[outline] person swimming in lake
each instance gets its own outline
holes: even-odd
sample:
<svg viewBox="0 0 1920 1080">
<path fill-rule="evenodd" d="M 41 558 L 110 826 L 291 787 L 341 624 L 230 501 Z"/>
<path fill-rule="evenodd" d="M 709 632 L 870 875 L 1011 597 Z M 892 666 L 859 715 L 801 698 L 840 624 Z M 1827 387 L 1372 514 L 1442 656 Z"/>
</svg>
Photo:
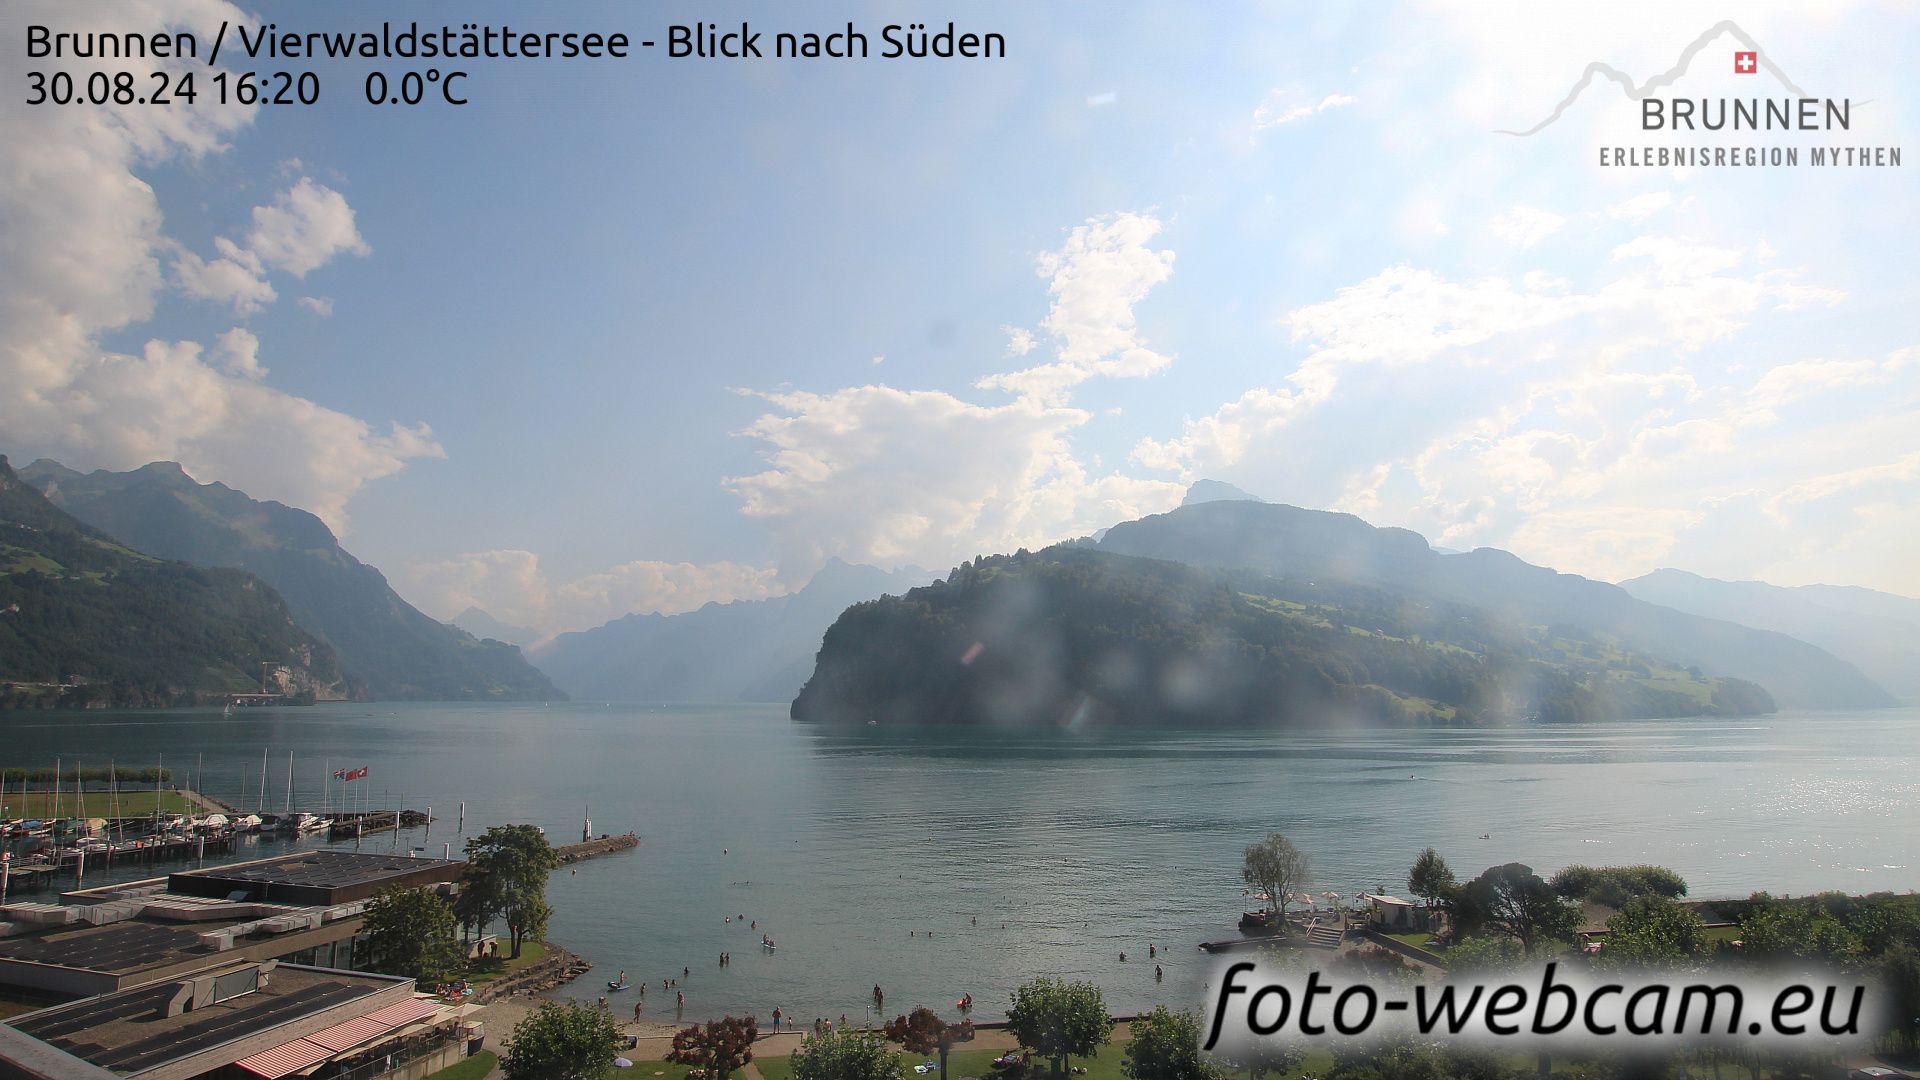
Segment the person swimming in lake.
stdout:
<svg viewBox="0 0 1920 1080">
<path fill-rule="evenodd" d="M 1156 982 L 1159 982 L 1163 980 L 1163 973 L 1160 965 L 1155 964 L 1154 975 Z"/>
</svg>

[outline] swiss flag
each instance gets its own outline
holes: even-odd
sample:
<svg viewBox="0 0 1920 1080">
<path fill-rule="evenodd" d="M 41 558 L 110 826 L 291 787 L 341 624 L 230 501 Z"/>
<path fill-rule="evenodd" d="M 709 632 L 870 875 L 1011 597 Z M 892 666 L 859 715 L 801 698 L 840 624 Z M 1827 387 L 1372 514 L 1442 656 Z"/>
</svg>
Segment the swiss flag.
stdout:
<svg viewBox="0 0 1920 1080">
<path fill-rule="evenodd" d="M 1752 74 L 1757 72 L 1757 52 L 1751 51 L 1735 51 L 1734 72 L 1741 74 Z"/>
</svg>

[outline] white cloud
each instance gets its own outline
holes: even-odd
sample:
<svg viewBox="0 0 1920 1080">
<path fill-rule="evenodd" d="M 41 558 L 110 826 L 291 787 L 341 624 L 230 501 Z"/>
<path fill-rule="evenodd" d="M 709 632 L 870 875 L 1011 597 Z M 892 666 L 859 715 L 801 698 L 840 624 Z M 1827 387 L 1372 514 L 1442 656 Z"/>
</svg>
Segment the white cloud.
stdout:
<svg viewBox="0 0 1920 1080">
<path fill-rule="evenodd" d="M 268 267 L 284 270 L 300 278 L 340 254 L 368 255 L 372 250 L 358 233 L 354 212 L 341 194 L 304 176 L 293 187 L 281 193 L 272 206 L 257 206 L 252 210 L 253 225 L 246 246 Z"/>
<path fill-rule="evenodd" d="M 780 393 L 761 395 L 779 410 L 760 417 L 745 432 L 768 445 L 766 471 L 728 479 L 727 487 L 742 497 L 745 515 L 768 522 L 792 566 L 807 569 L 828 555 L 885 565 L 944 566 L 979 553 L 1043 545 L 1178 503 L 1180 485 L 1115 475 L 1094 476 L 1074 457 L 1067 434 L 1089 420 L 1088 413 L 1026 397 L 997 407 L 972 404 L 945 393 L 865 385 L 822 394 Z"/>
<path fill-rule="evenodd" d="M 1037 346 L 1037 340 L 1030 330 L 1009 325 L 1001 327 L 1008 339 L 1006 355 L 1012 357 L 1025 356 Z"/>
<path fill-rule="evenodd" d="M 1098 108 L 1112 105 L 1117 102 L 1119 94 L 1113 91 L 1105 91 L 1089 95 L 1086 99 L 1086 105 L 1090 108 Z"/>
<path fill-rule="evenodd" d="M 1270 92 L 1254 110 L 1252 125 L 1255 132 L 1295 123 L 1331 109 L 1350 106 L 1358 102 L 1358 97 L 1337 93 L 1327 95 L 1316 101 L 1302 101 L 1297 91 L 1277 89 Z"/>
<path fill-rule="evenodd" d="M 191 251 L 182 250 L 176 255 L 173 265 L 175 284 L 189 295 L 216 303 L 230 304 L 236 315 L 249 315 L 277 300 L 277 292 L 265 278 L 264 268 L 252 253 L 239 248 L 223 236 L 215 241 L 219 256 L 209 262 Z"/>
<path fill-rule="evenodd" d="M 1150 215 L 1122 213 L 1093 219 L 1073 229 L 1063 247 L 1036 258 L 1036 271 L 1049 282 L 1052 305 L 1041 326 L 1055 347 L 1054 361 L 1019 371 L 988 376 L 977 383 L 977 387 L 1008 390 L 1052 402 L 1063 402 L 1071 388 L 1094 376 L 1139 377 L 1163 370 L 1172 359 L 1148 348 L 1138 335 L 1133 308 L 1155 287 L 1172 275 L 1174 252 L 1148 248 L 1148 242 L 1161 230 L 1161 223 Z M 1009 353 L 1022 356 L 1031 346 L 1033 336 L 1009 329 Z"/>
<path fill-rule="evenodd" d="M 547 635 L 589 628 L 632 613 L 677 613 L 694 610 L 710 602 L 757 599 L 786 593 L 774 569 L 722 561 L 704 564 L 640 560 L 558 583 L 551 581 L 534 552 L 514 549 L 497 549 L 408 564 L 398 575 L 407 594 L 427 612 L 446 620 L 472 606 L 510 623 L 532 627 Z"/>
<path fill-rule="evenodd" d="M 315 315 L 323 318 L 331 317 L 334 311 L 334 300 L 330 297 L 300 296 L 297 301 L 299 306 Z"/>
<path fill-rule="evenodd" d="M 1639 223 L 1672 205 L 1674 199 L 1670 191 L 1656 191 L 1642 194 L 1608 207 L 1608 213 L 1613 219 Z"/>
<path fill-rule="evenodd" d="M 1492 219 L 1489 224 L 1491 231 L 1504 242 L 1524 250 L 1531 248 L 1562 228 L 1568 220 L 1565 216 L 1531 206 L 1519 205 Z"/>
<path fill-rule="evenodd" d="M 442 453 L 426 425 L 392 425 L 385 429 L 266 385 L 261 342 L 229 331 L 209 350 L 196 341 L 151 341 L 132 355 L 107 351 L 99 341 L 148 320 L 165 281 L 161 260 L 172 259 L 175 282 L 191 295 L 211 296 L 243 313 L 271 298 L 239 245 L 219 245 L 213 261 L 189 259 L 166 233 L 154 192 L 135 170 L 172 159 L 216 154 L 253 120 L 253 108 L 215 105 L 204 97 L 195 108 L 17 108 L 0 111 L 0 153 L 8 180 L 0 194 L 0 327 L 1 430 L 18 451 L 54 456 L 75 467 L 132 468 L 156 459 L 178 460 L 197 476 L 225 481 L 254 495 L 307 507 L 343 529 L 347 502 L 365 483 L 401 469 L 410 459 Z M 11 12 L 17 24 L 40 23 L 75 31 L 190 29 L 208 41 L 222 20 L 243 21 L 246 14 L 222 0 L 140 0 L 108 8 L 35 0 Z M 340 233 L 337 207 L 322 196 L 318 219 L 290 195 L 284 212 L 316 227 L 281 229 L 271 214 L 265 232 L 280 237 L 269 265 L 300 266 L 322 247 L 365 244 Z M 61 65 L 82 81 L 90 70 L 116 70 L 116 61 L 68 61 Z M 181 62 L 154 61 L 156 68 L 181 69 Z"/>
</svg>

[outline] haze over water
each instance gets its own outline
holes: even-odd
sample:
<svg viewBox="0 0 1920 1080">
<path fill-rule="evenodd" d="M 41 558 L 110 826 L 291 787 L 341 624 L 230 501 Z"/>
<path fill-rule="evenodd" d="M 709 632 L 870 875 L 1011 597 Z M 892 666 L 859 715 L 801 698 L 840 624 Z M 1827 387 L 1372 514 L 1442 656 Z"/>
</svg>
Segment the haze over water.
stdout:
<svg viewBox="0 0 1920 1080">
<path fill-rule="evenodd" d="M 549 935 L 599 965 L 565 992 L 591 999 L 621 969 L 650 984 L 647 1018 L 673 1019 L 672 998 L 657 985 L 686 966 L 687 1019 L 745 1012 L 860 1018 L 872 985 L 884 986 L 889 1015 L 922 1003 L 942 1009 L 972 991 L 980 1019 L 1000 1015 L 1011 987 L 1037 973 L 1095 980 L 1115 1010 L 1198 1005 L 1206 964 L 1197 942 L 1236 936 L 1241 848 L 1278 829 L 1312 856 L 1315 892 L 1405 891 L 1405 869 L 1423 846 L 1436 846 L 1463 878 L 1499 862 L 1523 861 L 1545 874 L 1567 864 L 1659 863 L 1680 870 L 1697 896 L 1920 888 L 1920 710 L 1786 715 L 1755 720 L 1630 722 L 1577 727 L 1222 734 L 823 729 L 788 722 L 784 707 L 381 704 L 285 710 L 13 715 L 0 728 L 0 766 L 153 763 L 190 771 L 201 753 L 209 792 L 254 806 L 263 747 L 269 751 L 269 809 L 283 805 L 287 750 L 296 752 L 296 807 L 319 808 L 323 770 L 368 765 L 374 806 L 432 807 L 439 825 L 402 834 L 400 846 L 438 857 L 466 801 L 466 836 L 502 821 L 535 821 L 559 844 L 577 839 L 588 806 L 596 832 L 640 832 L 641 849 L 558 872 L 548 893 L 557 913 Z M 1164 946 L 1165 982 L 1155 984 L 1148 943 Z M 251 858 L 288 848 L 266 839 L 238 852 Z M 380 835 L 365 846 L 391 851 L 394 838 Z M 762 931 L 779 943 L 773 954 L 757 946 Z"/>
</svg>

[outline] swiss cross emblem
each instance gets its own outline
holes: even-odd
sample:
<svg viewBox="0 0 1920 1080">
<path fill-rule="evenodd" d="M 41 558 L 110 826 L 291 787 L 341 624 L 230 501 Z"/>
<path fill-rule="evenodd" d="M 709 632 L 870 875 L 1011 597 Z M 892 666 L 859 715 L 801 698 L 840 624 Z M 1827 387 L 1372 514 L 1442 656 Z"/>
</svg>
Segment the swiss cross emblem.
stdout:
<svg viewBox="0 0 1920 1080">
<path fill-rule="evenodd" d="M 1741 74 L 1754 74 L 1757 70 L 1757 52 L 1751 51 L 1736 51 L 1734 70 Z"/>
</svg>

